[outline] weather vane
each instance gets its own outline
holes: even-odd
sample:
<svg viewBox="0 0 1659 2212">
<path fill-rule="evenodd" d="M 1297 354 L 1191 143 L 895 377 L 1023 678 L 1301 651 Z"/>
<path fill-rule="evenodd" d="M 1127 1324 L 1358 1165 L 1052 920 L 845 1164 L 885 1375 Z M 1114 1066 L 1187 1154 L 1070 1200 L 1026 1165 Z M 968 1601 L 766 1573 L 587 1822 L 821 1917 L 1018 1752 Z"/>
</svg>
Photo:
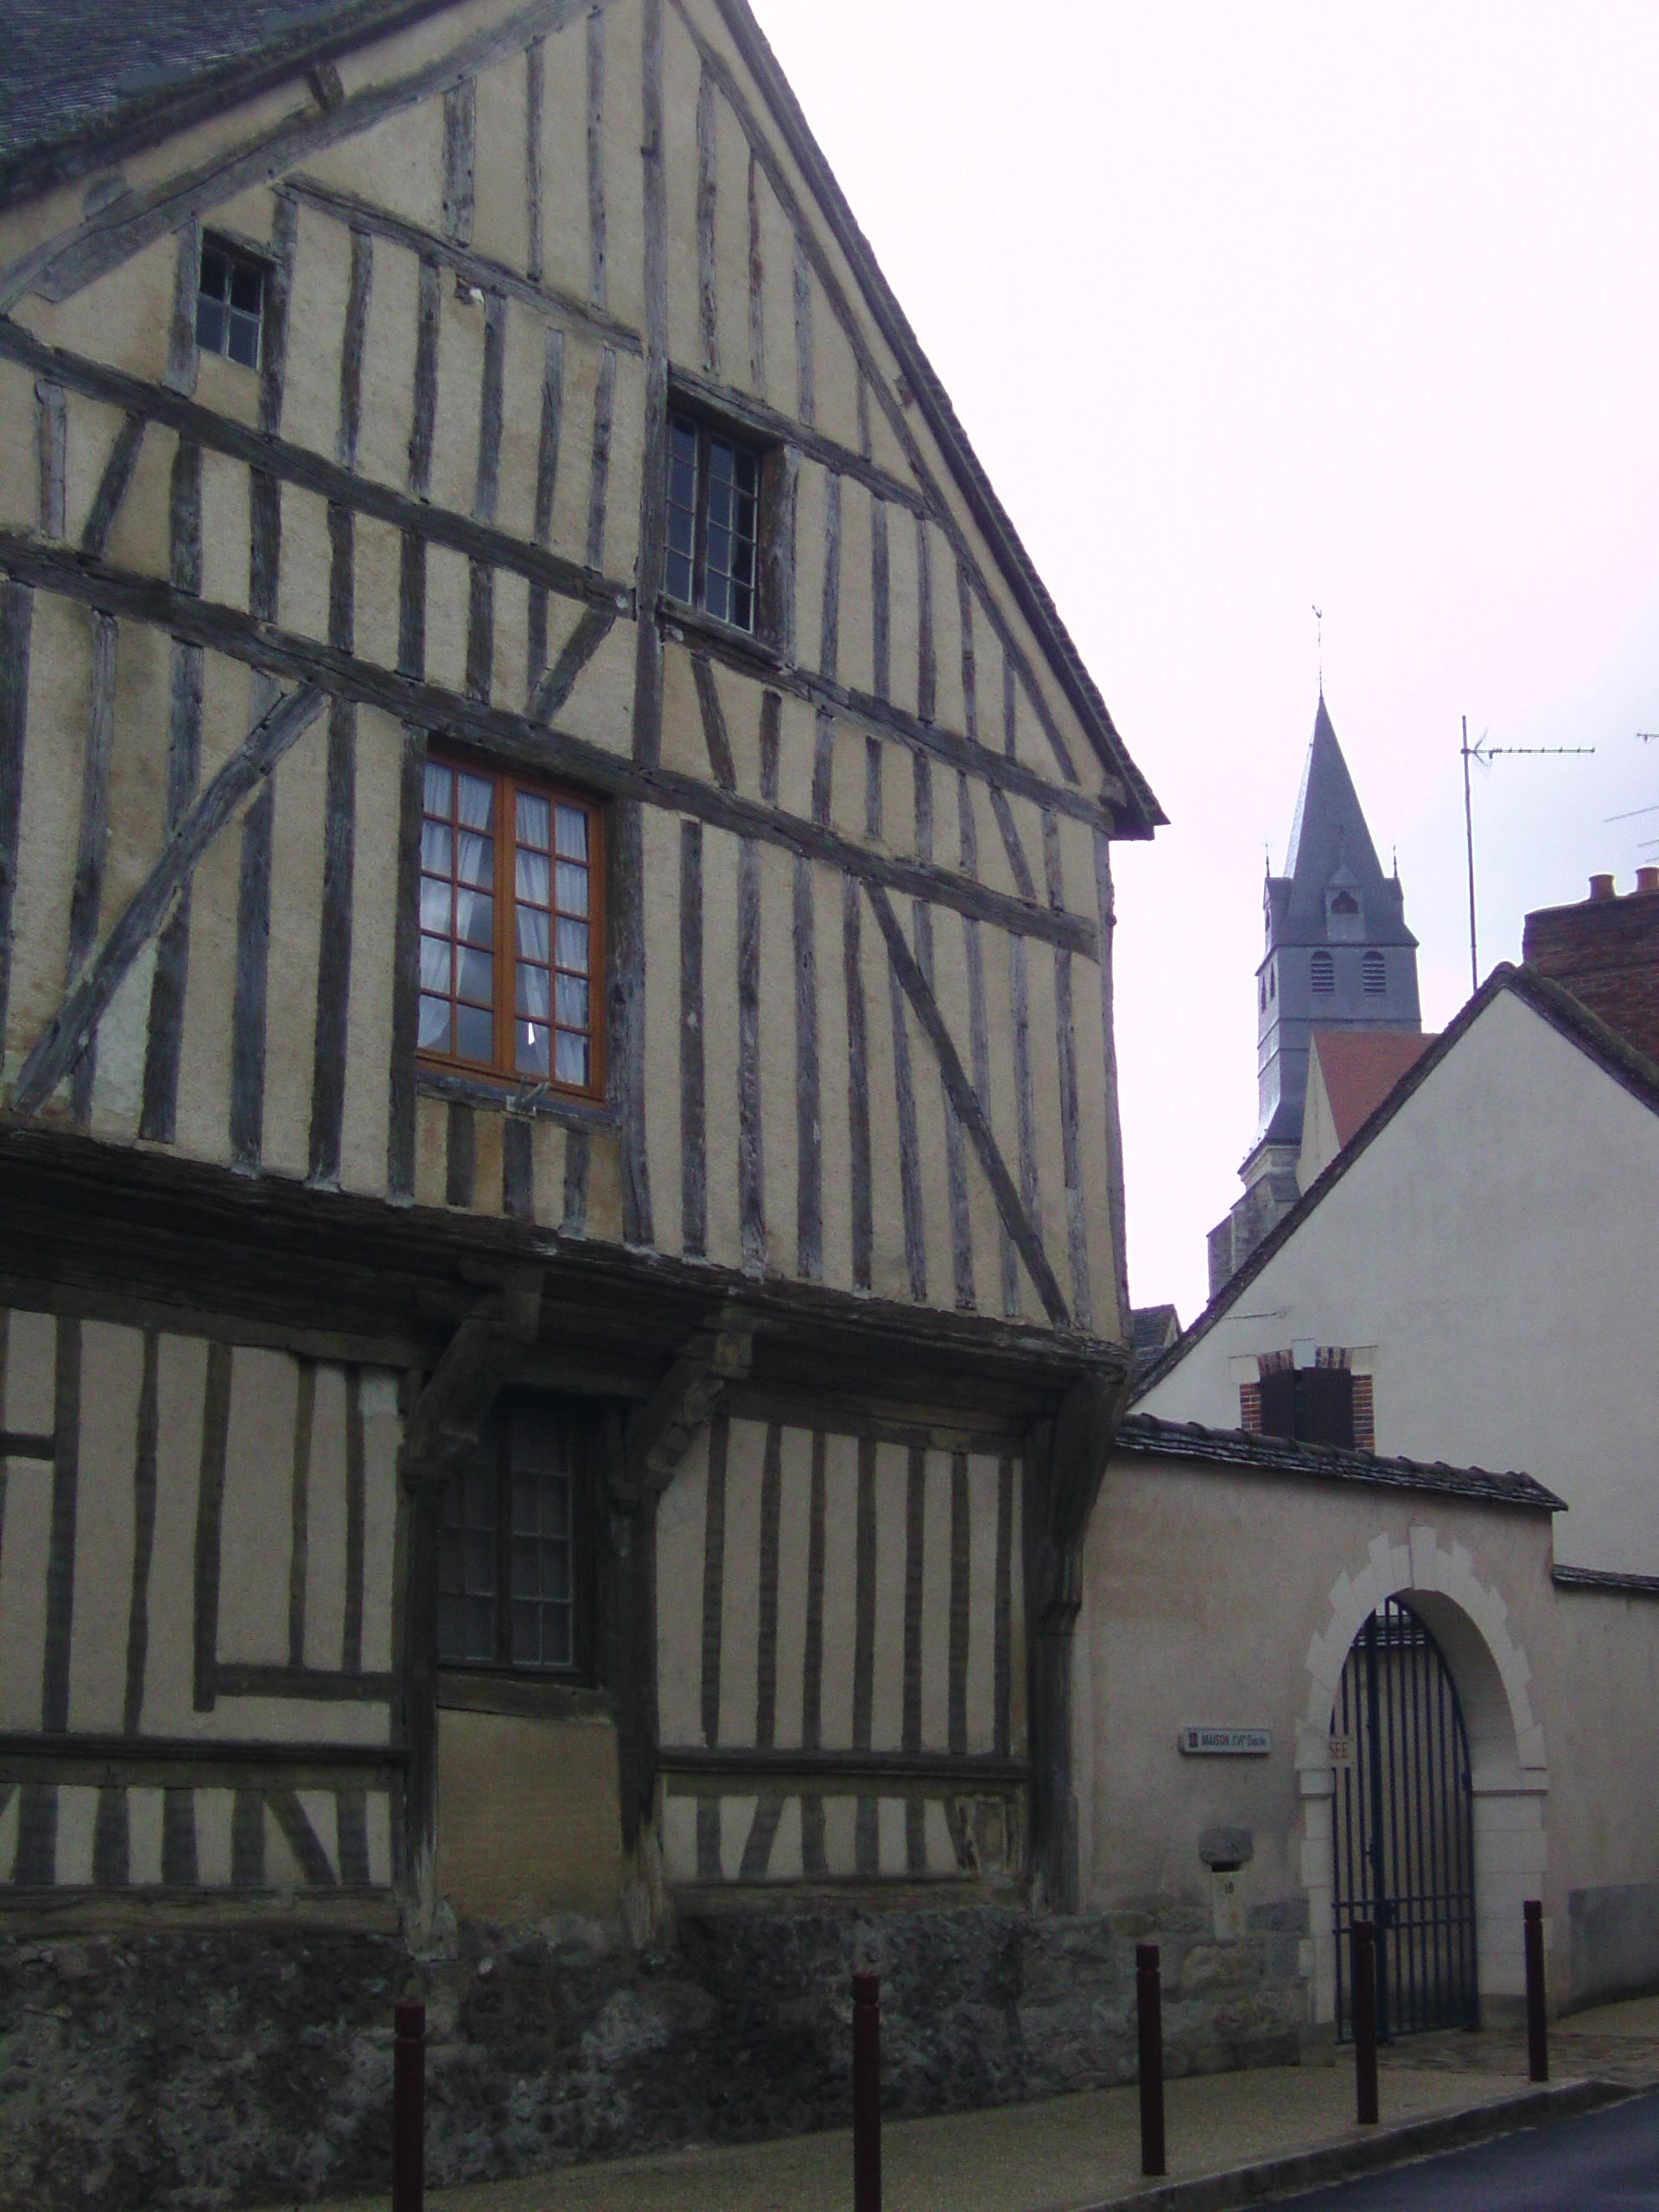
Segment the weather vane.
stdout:
<svg viewBox="0 0 1659 2212">
<path fill-rule="evenodd" d="M 1315 604 L 1312 608 L 1316 619 L 1316 654 L 1319 675 L 1319 690 L 1321 700 L 1323 694 L 1322 659 L 1322 609 Z"/>
</svg>

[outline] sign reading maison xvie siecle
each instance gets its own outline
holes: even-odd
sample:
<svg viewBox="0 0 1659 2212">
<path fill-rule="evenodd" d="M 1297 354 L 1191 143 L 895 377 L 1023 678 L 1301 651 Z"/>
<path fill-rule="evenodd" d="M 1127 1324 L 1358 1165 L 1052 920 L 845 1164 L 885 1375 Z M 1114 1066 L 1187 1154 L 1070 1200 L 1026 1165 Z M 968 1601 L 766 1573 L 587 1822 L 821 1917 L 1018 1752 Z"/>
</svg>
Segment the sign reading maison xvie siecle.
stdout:
<svg viewBox="0 0 1659 2212">
<path fill-rule="evenodd" d="M 1272 1732 L 1268 1728 L 1211 1725 L 1185 1725 L 1178 1731 L 1178 1746 L 1182 1754 L 1192 1756 L 1268 1756 L 1272 1751 Z"/>
</svg>

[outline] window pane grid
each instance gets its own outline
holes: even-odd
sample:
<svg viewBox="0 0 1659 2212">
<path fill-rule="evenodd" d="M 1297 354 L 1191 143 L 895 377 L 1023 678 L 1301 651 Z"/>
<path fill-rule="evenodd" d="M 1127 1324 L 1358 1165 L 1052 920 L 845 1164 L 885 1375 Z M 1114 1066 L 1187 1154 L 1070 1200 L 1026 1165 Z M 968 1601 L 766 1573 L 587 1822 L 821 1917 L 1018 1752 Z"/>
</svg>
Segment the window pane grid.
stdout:
<svg viewBox="0 0 1659 2212">
<path fill-rule="evenodd" d="M 423 1048 L 488 1067 L 494 1061 L 494 781 L 491 779 L 431 760 L 425 770 L 422 843 L 420 1045 Z"/>
<path fill-rule="evenodd" d="M 223 354 L 243 366 L 257 369 L 259 362 L 264 273 L 258 262 L 221 245 L 205 242 L 200 257 L 196 315 L 196 341 L 201 349 Z"/>
<path fill-rule="evenodd" d="M 756 627 L 756 576 L 759 533 L 760 462 L 754 452 L 683 419 L 676 417 L 671 423 L 665 588 L 669 594 L 749 632 Z"/>
<path fill-rule="evenodd" d="M 592 810 L 571 799 L 435 760 L 427 765 L 422 827 L 420 895 L 420 1050 L 498 1072 L 589 1090 L 596 1079 L 594 968 L 599 940 Z"/>
<path fill-rule="evenodd" d="M 576 1432 L 566 1420 L 521 1409 L 512 1417 L 505 1446 L 499 1428 L 493 1453 L 446 1482 L 440 1522 L 437 1588 L 439 1658 L 442 1662 L 569 1672 L 582 1662 L 578 1643 L 579 1568 Z"/>
</svg>

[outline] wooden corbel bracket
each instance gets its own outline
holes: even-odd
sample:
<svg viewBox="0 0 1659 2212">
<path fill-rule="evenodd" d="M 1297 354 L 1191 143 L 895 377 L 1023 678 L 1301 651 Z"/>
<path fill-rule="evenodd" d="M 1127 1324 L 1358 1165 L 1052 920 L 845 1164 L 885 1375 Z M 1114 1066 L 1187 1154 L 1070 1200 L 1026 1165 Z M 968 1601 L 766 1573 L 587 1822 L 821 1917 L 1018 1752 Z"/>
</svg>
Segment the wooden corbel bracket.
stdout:
<svg viewBox="0 0 1659 2212">
<path fill-rule="evenodd" d="M 479 1432 L 524 1347 L 535 1342 L 539 1325 L 543 1274 L 536 1268 L 477 1268 L 468 1264 L 462 1272 L 489 1292 L 476 1310 L 460 1322 L 408 1416 L 399 1461 L 400 1476 L 408 1485 L 444 1479 L 475 1446 Z"/>
<path fill-rule="evenodd" d="M 617 1502 L 626 1505 L 660 1494 L 668 1485 L 696 1433 L 709 1420 L 730 1382 L 747 1378 L 753 1358 L 753 1318 L 737 1306 L 728 1306 L 691 1338 L 648 1400 L 630 1413 L 626 1424 L 623 1471 Z"/>
<path fill-rule="evenodd" d="M 1094 1370 L 1078 1377 L 1061 1402 L 1053 1418 L 1032 1433 L 1027 1468 L 1039 1478 L 1027 1488 L 1028 1596 L 1038 1631 L 1066 1634 L 1075 1622 L 1082 1600 L 1082 1553 L 1099 1487 L 1128 1395 L 1128 1377 Z"/>
</svg>

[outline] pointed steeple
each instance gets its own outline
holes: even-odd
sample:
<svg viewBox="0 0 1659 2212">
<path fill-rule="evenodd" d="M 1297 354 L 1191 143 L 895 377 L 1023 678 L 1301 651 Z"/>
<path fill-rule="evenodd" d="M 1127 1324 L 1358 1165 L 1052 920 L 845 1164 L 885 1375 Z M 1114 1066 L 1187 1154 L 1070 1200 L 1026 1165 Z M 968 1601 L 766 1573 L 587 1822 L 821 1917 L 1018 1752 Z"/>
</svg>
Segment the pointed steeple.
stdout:
<svg viewBox="0 0 1659 2212">
<path fill-rule="evenodd" d="M 1269 876 L 1265 887 L 1266 950 L 1258 973 L 1260 1122 L 1244 1174 L 1251 1182 L 1274 1148 L 1300 1147 L 1309 1046 L 1315 1028 L 1420 1028 L 1414 937 L 1406 925 L 1400 879 L 1384 875 L 1321 689 L 1292 824 L 1284 876 Z"/>
<path fill-rule="evenodd" d="M 1264 884 L 1265 952 L 1257 969 L 1259 1122 L 1242 1171 L 1246 1192 L 1209 1240 L 1212 1294 L 1295 1200 L 1310 1051 L 1314 1033 L 1328 1028 L 1421 1032 L 1414 937 L 1406 925 L 1398 871 L 1385 878 L 1325 702 L 1321 681 L 1314 723 L 1294 815 L 1284 875 L 1268 874 Z"/>
<path fill-rule="evenodd" d="M 1283 899 L 1277 942 L 1316 944 L 1327 941 L 1328 895 L 1338 870 L 1346 870 L 1363 918 L 1363 928 L 1342 934 L 1370 944 L 1415 945 L 1415 939 L 1405 927 L 1400 899 L 1382 871 L 1321 690 L 1291 830 L 1284 879 L 1287 896 Z"/>
</svg>

